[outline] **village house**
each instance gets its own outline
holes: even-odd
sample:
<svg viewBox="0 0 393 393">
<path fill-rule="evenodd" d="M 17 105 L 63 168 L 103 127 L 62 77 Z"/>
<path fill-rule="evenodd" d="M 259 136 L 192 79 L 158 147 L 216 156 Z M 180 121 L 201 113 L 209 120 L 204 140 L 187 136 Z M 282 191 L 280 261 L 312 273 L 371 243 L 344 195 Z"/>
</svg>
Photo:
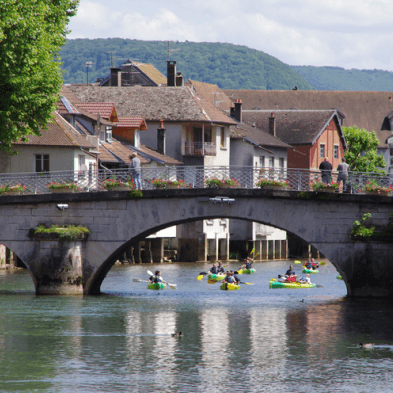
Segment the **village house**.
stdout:
<svg viewBox="0 0 393 393">
<path fill-rule="evenodd" d="M 256 109 L 266 110 L 272 112 L 279 110 L 289 110 L 295 108 L 305 110 L 321 110 L 339 108 L 345 115 L 340 125 L 349 127 L 354 126 L 365 129 L 369 131 L 375 131 L 379 141 L 378 153 L 384 156 L 387 165 L 386 170 L 393 172 L 391 164 L 391 156 L 389 147 L 386 141 L 388 137 L 392 135 L 392 126 L 393 92 L 375 91 L 317 91 L 295 90 L 286 91 L 264 90 L 223 90 L 226 94 L 234 100 L 241 99 L 243 103 L 243 109 L 249 110 Z"/>
<path fill-rule="evenodd" d="M 120 116 L 142 116 L 146 121 L 148 131 L 141 133 L 141 143 L 162 154 L 172 157 L 187 166 L 196 166 L 200 169 L 185 174 L 185 180 L 192 184 L 203 184 L 204 178 L 209 175 L 208 168 L 213 168 L 219 166 L 229 166 L 230 160 L 230 137 L 229 126 L 237 123 L 227 115 L 210 103 L 203 100 L 191 89 L 183 84 L 182 79 L 176 72 L 175 62 L 168 62 L 168 76 L 167 87 L 148 87 L 136 86 L 108 87 L 72 85 L 68 87 L 82 102 L 113 102 Z M 218 220 L 213 223 L 204 221 L 203 222 L 186 224 L 178 226 L 178 240 L 179 258 L 184 261 L 207 260 L 208 253 L 213 260 L 219 258 L 227 259 L 229 252 L 229 232 L 227 220 Z"/>
<path fill-rule="evenodd" d="M 236 124 L 230 126 L 230 166 L 264 169 L 268 167 L 285 169 L 287 165 L 287 151 L 291 146 L 277 138 L 242 122 L 242 104 L 239 99 L 234 102 L 216 85 L 190 80 L 185 84 L 195 91 L 202 100 L 206 101 L 230 115 Z M 286 232 L 260 223 L 238 220 L 229 220 L 230 234 L 230 252 L 237 253 L 243 256 L 247 255 L 247 247 L 255 250 L 256 260 L 267 259 L 285 259 L 287 255 L 287 240 Z M 257 181 L 256 177 L 253 182 Z"/>
</svg>

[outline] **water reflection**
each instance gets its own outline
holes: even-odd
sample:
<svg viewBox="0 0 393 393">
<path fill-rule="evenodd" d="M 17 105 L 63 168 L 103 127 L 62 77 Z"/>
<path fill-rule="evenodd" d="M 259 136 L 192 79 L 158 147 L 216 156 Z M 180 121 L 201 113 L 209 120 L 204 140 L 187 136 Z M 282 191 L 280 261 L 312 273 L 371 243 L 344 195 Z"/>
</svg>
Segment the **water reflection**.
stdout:
<svg viewBox="0 0 393 393">
<path fill-rule="evenodd" d="M 332 268 L 312 279 L 325 287 L 313 290 L 272 290 L 267 287 L 268 280 L 286 267 L 287 263 L 259 265 L 258 274 L 246 279 L 254 282 L 255 286 L 244 286 L 241 291 L 231 292 L 220 291 L 218 286 L 195 281 L 202 266 L 190 264 L 181 269 L 174 265 L 165 267 L 166 279 L 178 283 L 179 289 L 159 292 L 149 291 L 143 286 L 132 282 L 132 278 L 145 275 L 145 266 L 113 269 L 104 282 L 103 289 L 107 294 L 99 297 L 35 297 L 28 277 L 9 274 L 1 277 L 3 287 L 8 289 L 0 295 L 0 391 L 13 391 L 102 392 L 151 391 L 214 392 L 228 390 L 243 392 L 278 391 L 324 392 L 329 391 L 386 391 L 392 380 L 392 352 L 393 307 L 390 302 L 344 299 L 345 284 L 336 279 L 336 273 Z M 372 350 L 363 350 L 358 347 L 358 342 L 374 342 L 378 345 Z M 183 339 L 172 338 L 170 334 L 180 330 L 185 333 Z"/>
</svg>

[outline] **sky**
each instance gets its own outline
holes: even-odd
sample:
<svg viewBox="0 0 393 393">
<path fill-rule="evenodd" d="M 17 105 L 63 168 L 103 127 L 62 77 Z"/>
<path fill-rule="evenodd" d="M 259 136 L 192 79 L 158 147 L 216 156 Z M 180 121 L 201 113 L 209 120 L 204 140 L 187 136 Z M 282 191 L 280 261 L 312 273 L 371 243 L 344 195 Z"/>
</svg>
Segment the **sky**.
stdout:
<svg viewBox="0 0 393 393">
<path fill-rule="evenodd" d="M 393 70 L 392 31 L 393 0 L 144 0 L 140 1 L 126 0 L 80 0 L 78 12 L 71 20 L 68 27 L 71 31 L 67 38 L 125 38 L 142 40 L 208 42 L 217 42 L 244 45 L 250 48 L 260 50 L 290 65 L 337 66 L 345 68 Z"/>
</svg>

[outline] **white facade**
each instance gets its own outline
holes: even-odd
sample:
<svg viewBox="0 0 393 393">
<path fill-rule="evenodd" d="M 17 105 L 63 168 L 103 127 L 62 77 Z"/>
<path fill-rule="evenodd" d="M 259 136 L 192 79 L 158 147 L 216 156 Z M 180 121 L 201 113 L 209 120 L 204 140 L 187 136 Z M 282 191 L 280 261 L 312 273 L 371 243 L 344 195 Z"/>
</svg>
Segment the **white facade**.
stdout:
<svg viewBox="0 0 393 393">
<path fill-rule="evenodd" d="M 0 173 L 15 173 L 38 172 L 37 167 L 39 161 L 45 159 L 45 165 L 49 164 L 49 171 L 72 171 L 89 169 L 90 165 L 95 165 L 97 161 L 95 157 L 76 147 L 55 147 L 49 146 L 17 145 L 15 150 L 19 151 L 19 154 L 11 156 L 3 154 L 0 155 Z M 85 168 L 81 166 L 85 164 Z"/>
<path fill-rule="evenodd" d="M 231 139 L 231 154 L 230 165 L 235 166 L 250 166 L 263 169 L 264 168 L 287 169 L 287 152 L 285 148 L 271 147 L 268 150 L 254 145 L 240 138 Z M 231 220 L 231 240 L 245 240 L 249 241 L 264 240 L 286 240 L 286 231 L 259 223 L 240 220 Z M 254 181 L 257 182 L 257 175 Z"/>
</svg>

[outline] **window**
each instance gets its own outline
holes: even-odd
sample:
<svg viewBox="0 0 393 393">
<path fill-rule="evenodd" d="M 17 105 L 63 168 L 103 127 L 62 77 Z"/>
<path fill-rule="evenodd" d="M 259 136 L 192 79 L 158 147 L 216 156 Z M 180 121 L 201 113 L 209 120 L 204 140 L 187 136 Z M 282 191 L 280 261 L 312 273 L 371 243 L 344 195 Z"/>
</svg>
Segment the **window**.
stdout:
<svg viewBox="0 0 393 393">
<path fill-rule="evenodd" d="M 336 145 L 334 147 L 334 159 L 338 159 L 339 157 L 339 147 L 340 146 Z"/>
<path fill-rule="evenodd" d="M 261 168 L 265 167 L 265 158 L 264 156 L 260 156 L 259 159 L 260 166 Z"/>
<path fill-rule="evenodd" d="M 325 146 L 324 144 L 320 144 L 320 157 L 323 158 L 325 157 Z"/>
<path fill-rule="evenodd" d="M 84 155 L 80 155 L 78 156 L 79 166 L 79 170 L 86 170 L 87 168 L 85 164 L 85 157 Z"/>
<path fill-rule="evenodd" d="M 269 160 L 269 168 L 275 169 L 274 168 L 274 157 L 270 157 Z"/>
<path fill-rule="evenodd" d="M 284 169 L 284 158 L 280 157 L 279 160 L 279 167 L 280 169 Z"/>
<path fill-rule="evenodd" d="M 49 172 L 49 155 L 45 154 L 36 154 L 35 157 L 35 172 Z"/>
<path fill-rule="evenodd" d="M 112 128 L 110 127 L 106 127 L 106 141 L 108 142 L 112 142 Z"/>
<path fill-rule="evenodd" d="M 226 142 L 225 133 L 225 129 L 224 127 L 220 127 L 220 147 L 222 148 L 226 148 Z"/>
<path fill-rule="evenodd" d="M 100 127 L 99 132 L 99 133 L 100 142 L 104 142 L 106 141 L 105 137 L 106 137 L 105 133 L 106 135 L 106 129 L 104 127 Z"/>
</svg>

